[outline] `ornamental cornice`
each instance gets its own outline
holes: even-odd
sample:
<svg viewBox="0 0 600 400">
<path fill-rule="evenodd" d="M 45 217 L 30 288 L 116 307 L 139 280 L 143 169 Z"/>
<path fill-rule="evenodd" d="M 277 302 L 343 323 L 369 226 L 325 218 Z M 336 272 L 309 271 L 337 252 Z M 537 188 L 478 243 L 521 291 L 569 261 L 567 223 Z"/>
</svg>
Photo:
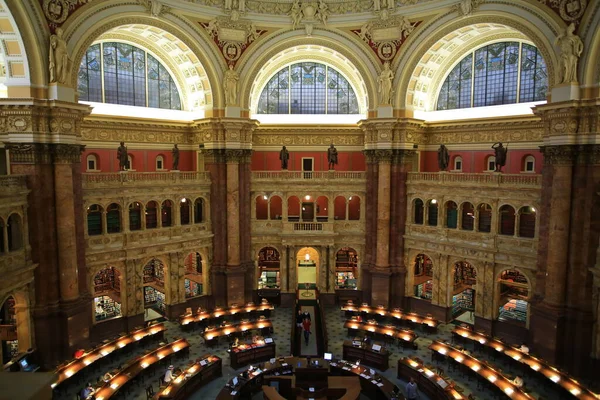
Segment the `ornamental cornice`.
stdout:
<svg viewBox="0 0 600 400">
<path fill-rule="evenodd" d="M 252 153 L 252 150 L 242 149 L 226 149 L 225 152 L 226 163 L 248 163 Z"/>
<path fill-rule="evenodd" d="M 80 162 L 80 156 L 86 146 L 80 145 L 57 144 L 53 146 L 53 159 L 54 163 L 61 164 L 70 164 Z"/>
<path fill-rule="evenodd" d="M 21 143 L 17 144 L 13 143 L 5 143 L 5 147 L 10 153 L 10 163 L 33 164 L 50 164 L 52 161 L 52 145 L 39 143 L 25 144 Z"/>
<path fill-rule="evenodd" d="M 544 158 L 544 165 L 573 165 L 575 161 L 577 156 L 578 146 L 568 145 L 561 145 L 557 146 L 541 146 L 540 149 L 543 154 Z"/>
</svg>

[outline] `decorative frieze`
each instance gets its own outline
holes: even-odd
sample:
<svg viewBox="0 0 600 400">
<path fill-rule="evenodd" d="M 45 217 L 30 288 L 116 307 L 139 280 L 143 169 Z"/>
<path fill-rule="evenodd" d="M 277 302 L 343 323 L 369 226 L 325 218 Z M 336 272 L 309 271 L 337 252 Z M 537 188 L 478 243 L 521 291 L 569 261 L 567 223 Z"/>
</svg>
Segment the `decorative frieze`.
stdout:
<svg viewBox="0 0 600 400">
<path fill-rule="evenodd" d="M 25 144 L 21 143 L 18 144 L 14 143 L 5 143 L 5 149 L 9 150 L 10 158 L 10 162 L 15 164 L 19 163 L 24 164 L 48 164 L 52 162 L 52 145 L 48 144 L 40 143 Z"/>
<path fill-rule="evenodd" d="M 544 165 L 573 165 L 576 159 L 577 155 L 578 146 L 568 145 L 560 145 L 558 146 L 541 146 L 540 148 L 544 156 Z"/>
<path fill-rule="evenodd" d="M 54 163 L 66 164 L 70 164 L 80 162 L 81 154 L 86 146 L 83 145 L 55 144 L 57 145 L 53 145 L 53 155 Z"/>
</svg>

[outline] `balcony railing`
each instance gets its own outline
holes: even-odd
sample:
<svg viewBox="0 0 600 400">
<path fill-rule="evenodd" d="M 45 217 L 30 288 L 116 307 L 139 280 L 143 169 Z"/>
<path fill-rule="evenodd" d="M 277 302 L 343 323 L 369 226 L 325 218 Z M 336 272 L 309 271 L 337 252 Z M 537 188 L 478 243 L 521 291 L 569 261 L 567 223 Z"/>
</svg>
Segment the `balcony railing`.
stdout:
<svg viewBox="0 0 600 400">
<path fill-rule="evenodd" d="M 513 174 L 491 173 L 457 173 L 423 172 L 413 172 L 408 174 L 407 183 L 433 183 L 460 186 L 503 186 L 520 187 L 541 188 L 541 175 L 537 174 Z"/>
<path fill-rule="evenodd" d="M 257 181 L 296 180 L 294 181 L 302 180 L 364 180 L 366 177 L 366 173 L 357 171 L 292 171 L 284 170 L 282 171 L 256 171 L 252 172 L 252 180 Z"/>
<path fill-rule="evenodd" d="M 155 185 L 174 184 L 197 183 L 210 183 L 210 176 L 209 172 L 134 172 L 124 171 L 126 172 L 108 173 L 83 173 L 83 188 L 97 188 L 121 186 L 136 186 Z"/>
<path fill-rule="evenodd" d="M 27 186 L 26 175 L 6 175 L 4 176 L 0 176 L 0 194 L 4 195 L 5 194 L 12 194 L 27 190 Z"/>
<path fill-rule="evenodd" d="M 334 228 L 333 223 L 306 222 L 283 222 L 283 234 L 330 234 L 334 233 Z"/>
</svg>

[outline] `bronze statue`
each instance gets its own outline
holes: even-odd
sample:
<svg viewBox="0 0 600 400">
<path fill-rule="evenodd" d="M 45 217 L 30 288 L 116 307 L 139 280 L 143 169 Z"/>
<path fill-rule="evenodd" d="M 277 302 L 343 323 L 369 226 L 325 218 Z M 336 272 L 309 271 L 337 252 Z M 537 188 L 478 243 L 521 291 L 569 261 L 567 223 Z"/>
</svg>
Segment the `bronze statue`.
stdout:
<svg viewBox="0 0 600 400">
<path fill-rule="evenodd" d="M 502 167 L 505 166 L 506 162 L 506 157 L 508 149 L 508 144 L 505 148 L 501 142 L 497 142 L 492 145 L 492 149 L 494 149 L 495 153 L 495 171 L 497 172 L 501 172 Z"/>
<path fill-rule="evenodd" d="M 443 144 L 441 144 L 438 150 L 438 166 L 440 171 L 446 171 L 448 167 L 450 158 L 449 153 L 447 147 Z"/>
<path fill-rule="evenodd" d="M 281 161 L 281 165 L 282 169 L 287 170 L 288 168 L 289 155 L 289 151 L 286 148 L 286 146 L 283 146 L 281 151 L 280 152 L 279 158 Z"/>
<path fill-rule="evenodd" d="M 328 166 L 329 170 L 334 170 L 334 165 L 338 164 L 338 153 L 336 148 L 335 148 L 333 142 L 327 152 Z"/>
<path fill-rule="evenodd" d="M 127 148 L 125 146 L 123 141 L 121 141 L 119 147 L 117 151 L 117 158 L 119 161 L 119 170 L 124 172 L 127 168 L 128 160 Z"/>
<path fill-rule="evenodd" d="M 174 144 L 174 148 L 172 149 L 173 163 L 173 170 L 178 170 L 179 158 L 179 152 L 178 145 L 176 144 Z"/>
</svg>

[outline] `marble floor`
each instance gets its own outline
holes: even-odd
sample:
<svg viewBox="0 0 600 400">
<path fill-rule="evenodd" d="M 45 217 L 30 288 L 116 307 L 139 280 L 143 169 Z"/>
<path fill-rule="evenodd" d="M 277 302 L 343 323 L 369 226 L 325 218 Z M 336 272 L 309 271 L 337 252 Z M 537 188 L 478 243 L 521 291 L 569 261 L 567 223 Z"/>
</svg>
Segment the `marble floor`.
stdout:
<svg viewBox="0 0 600 400">
<path fill-rule="evenodd" d="M 177 322 L 165 321 L 168 328 L 166 336 L 170 341 L 177 337 L 186 337 L 190 344 L 190 359 L 194 359 L 208 353 L 216 355 L 223 359 L 223 376 L 212 381 L 189 398 L 193 400 L 203 400 L 214 399 L 227 382 L 241 370 L 235 371 L 229 365 L 228 344 L 224 341 L 210 348 L 206 347 L 199 331 L 183 332 Z M 431 365 L 431 352 L 428 347 L 432 340 L 451 340 L 451 334 L 454 324 L 441 324 L 436 334 L 428 334 L 417 329 L 418 337 L 416 341 L 418 346 L 417 350 L 400 348 L 394 345 L 391 349 L 390 368 L 381 374 L 404 389 L 406 382 L 396 379 L 398 359 L 406 356 L 417 357 Z M 104 364 L 101 369 L 91 369 L 86 375 L 75 379 L 70 385 L 62 389 L 63 393 L 54 399 L 73 400 L 86 382 L 95 382 L 106 372 L 115 368 L 149 349 L 140 347 L 126 356 L 115 357 L 110 364 Z M 329 352 L 333 353 L 334 357 L 341 358 L 343 341 L 347 338 L 347 332 L 343 327 L 345 318 L 338 306 L 325 308 L 325 320 L 327 324 Z M 271 318 L 274 328 L 273 338 L 277 346 L 277 355 L 290 355 L 290 331 L 293 321 L 292 308 L 277 308 L 272 314 Z M 490 392 L 477 389 L 476 379 L 461 375 L 458 371 L 450 369 L 448 364 L 442 363 L 432 364 L 443 369 L 446 375 L 464 390 L 464 394 L 472 394 L 477 399 L 492 399 L 497 398 Z M 565 399 L 547 381 L 533 377 L 525 377 L 526 387 L 534 399 L 559 400 Z M 130 400 L 146 400 L 145 387 L 152 383 L 154 390 L 158 391 L 158 376 L 164 372 L 159 370 L 153 374 L 149 371 L 144 383 L 138 385 L 134 384 L 125 387 L 119 398 Z M 491 360 L 486 354 L 474 352 L 471 353 L 481 359 L 487 360 L 508 375 L 514 374 L 509 365 L 498 360 Z M 188 360 L 171 362 L 177 367 L 187 364 Z M 262 399 L 262 394 L 258 393 L 253 399 Z M 421 400 L 429 400 L 422 393 Z"/>
</svg>

